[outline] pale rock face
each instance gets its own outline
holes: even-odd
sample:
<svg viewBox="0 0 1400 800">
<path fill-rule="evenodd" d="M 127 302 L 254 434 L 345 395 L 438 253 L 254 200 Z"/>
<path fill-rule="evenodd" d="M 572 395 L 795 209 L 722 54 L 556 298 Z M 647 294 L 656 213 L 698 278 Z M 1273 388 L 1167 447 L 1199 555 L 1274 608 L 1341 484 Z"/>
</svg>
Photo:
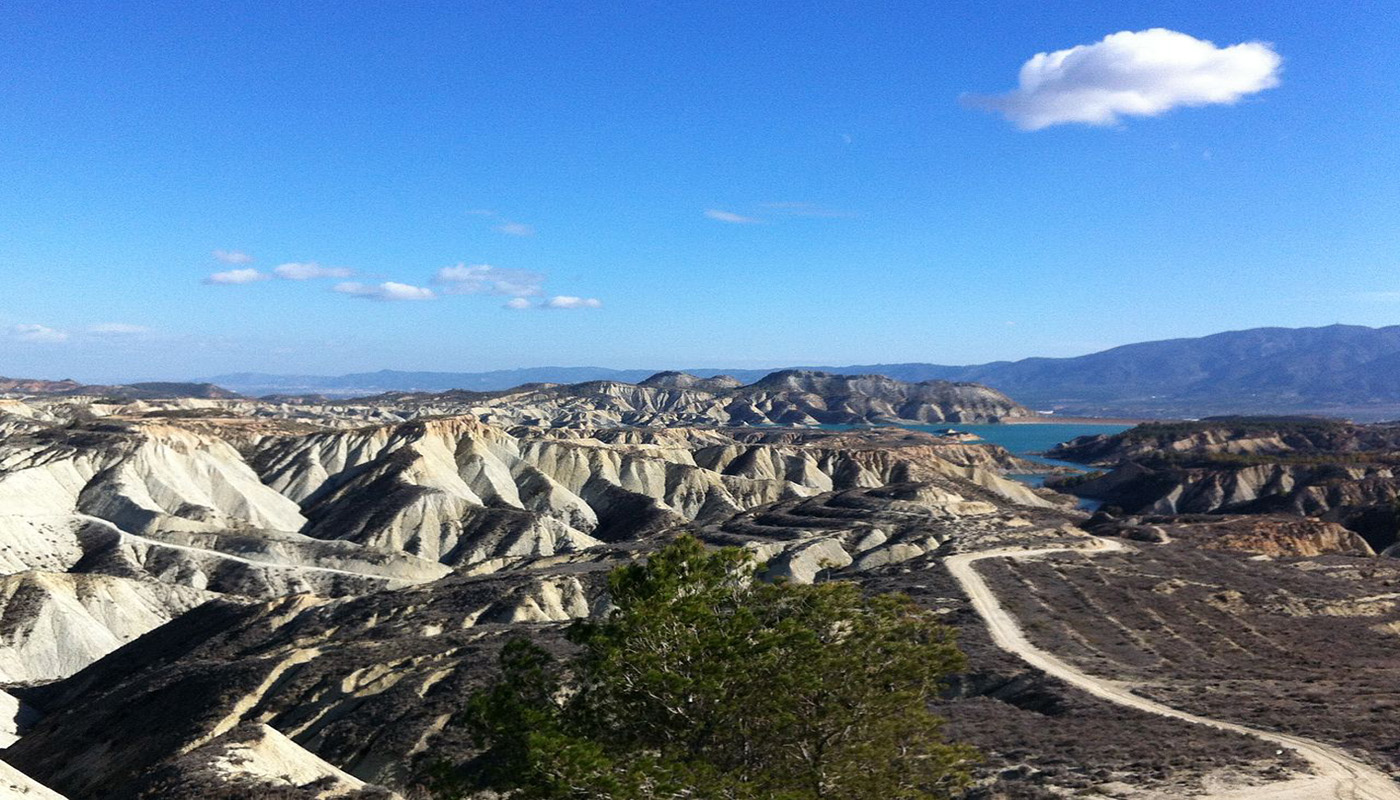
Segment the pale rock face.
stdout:
<svg viewBox="0 0 1400 800">
<path fill-rule="evenodd" d="M 30 569 L 36 569 L 60 572 L 67 570 L 79 561 L 84 554 L 77 533 L 84 523 L 79 517 L 66 515 L 38 516 L 23 516 L 0 512 L 0 555 L 0 574 L 11 574 Z"/>
<path fill-rule="evenodd" d="M 66 677 L 111 651 L 215 596 L 209 593 L 170 584 L 97 575 L 62 573 L 26 572 L 0 578 L 0 683 L 21 683 Z"/>
<path fill-rule="evenodd" d="M 64 796 L 45 787 L 22 773 L 4 761 L 0 761 L 0 796 L 12 800 L 67 800 Z"/>
<path fill-rule="evenodd" d="M 258 784 L 269 789 L 316 785 L 318 798 L 333 798 L 367 787 L 365 782 L 328 763 L 269 726 L 260 723 L 241 735 L 230 734 L 222 744 L 221 753 L 209 761 L 212 770 L 227 780 Z M 400 798 L 396 793 L 389 797 Z"/>
<path fill-rule="evenodd" d="M 266 486 L 228 442 L 163 425 L 142 425 L 129 432 L 99 434 L 96 441 L 73 440 L 38 442 L 0 454 L 0 509 L 6 515 L 43 516 L 83 513 L 109 520 L 130 531 L 140 533 L 163 529 L 212 530 L 243 527 L 298 530 L 305 522 L 295 503 Z"/>
<path fill-rule="evenodd" d="M 40 718 L 41 714 L 8 692 L 0 691 L 0 748 L 7 747 L 14 743 L 27 728 Z"/>
<path fill-rule="evenodd" d="M 773 579 L 789 580 L 795 583 L 810 584 L 821 571 L 849 566 L 853 560 L 840 543 L 833 539 L 819 539 L 810 543 L 784 550 L 781 554 L 768 561 L 768 575 Z"/>
</svg>

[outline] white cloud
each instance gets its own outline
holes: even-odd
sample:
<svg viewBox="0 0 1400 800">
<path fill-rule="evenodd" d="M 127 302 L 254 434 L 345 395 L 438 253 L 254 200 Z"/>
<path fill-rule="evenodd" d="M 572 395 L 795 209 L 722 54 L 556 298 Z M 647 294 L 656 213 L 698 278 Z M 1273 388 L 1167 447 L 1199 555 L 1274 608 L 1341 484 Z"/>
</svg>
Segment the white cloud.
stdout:
<svg viewBox="0 0 1400 800">
<path fill-rule="evenodd" d="M 761 222 L 762 220 L 727 211 L 716 209 L 707 209 L 704 213 L 705 216 L 711 219 L 723 222 L 735 224 L 752 224 Z"/>
<path fill-rule="evenodd" d="M 278 277 L 289 280 L 302 281 L 320 278 L 349 278 L 354 272 L 348 268 L 324 267 L 314 262 L 292 262 L 279 265 L 273 271 Z"/>
<path fill-rule="evenodd" d="M 535 307 L 531 301 L 523 297 L 512 298 L 501 307 L 512 310 L 527 310 Z"/>
<path fill-rule="evenodd" d="M 507 221 L 495 227 L 496 231 L 507 235 L 523 237 L 533 236 L 535 232 L 533 226 L 523 223 L 511 221 Z"/>
<path fill-rule="evenodd" d="M 11 327 L 11 332 L 14 337 L 24 342 L 39 343 L 54 343 L 66 341 L 69 337 L 69 333 L 39 324 L 18 324 Z"/>
<path fill-rule="evenodd" d="M 253 258 L 245 252 L 233 250 L 214 250 L 211 255 L 217 260 L 223 263 L 237 265 L 252 263 Z"/>
<path fill-rule="evenodd" d="M 1174 108 L 1236 103 L 1244 96 L 1277 86 L 1282 58 L 1265 42 L 1246 42 L 1221 48 L 1208 41 L 1166 29 L 1114 33 L 1093 44 L 1035 55 L 1020 68 L 1018 88 L 997 96 L 965 96 L 966 103 L 999 112 L 1023 130 L 1036 130 L 1059 124 L 1114 125 L 1121 116 L 1156 116 Z"/>
<path fill-rule="evenodd" d="M 443 285 L 446 294 L 487 294 L 520 297 L 535 296 L 542 293 L 545 276 L 540 273 L 527 270 L 498 268 L 488 264 L 469 265 L 460 262 L 457 266 L 440 268 L 435 275 L 434 283 Z"/>
<path fill-rule="evenodd" d="M 410 301 L 434 299 L 435 295 L 431 289 L 389 281 L 375 285 L 352 282 L 343 282 L 334 286 L 333 291 L 358 297 L 381 301 Z"/>
<path fill-rule="evenodd" d="M 602 308 L 602 302 L 595 298 L 585 298 L 561 295 L 552 297 L 543 303 L 541 307 L 552 309 L 573 309 Z"/>
<path fill-rule="evenodd" d="M 271 276 L 252 268 L 244 268 L 215 273 L 208 276 L 204 282 L 208 284 L 223 285 L 239 285 L 257 282 L 269 279 Z"/>
<path fill-rule="evenodd" d="M 101 336 L 124 336 L 139 335 L 151 332 L 149 327 L 140 325 L 110 322 L 90 325 L 86 330 L 90 333 Z"/>
</svg>

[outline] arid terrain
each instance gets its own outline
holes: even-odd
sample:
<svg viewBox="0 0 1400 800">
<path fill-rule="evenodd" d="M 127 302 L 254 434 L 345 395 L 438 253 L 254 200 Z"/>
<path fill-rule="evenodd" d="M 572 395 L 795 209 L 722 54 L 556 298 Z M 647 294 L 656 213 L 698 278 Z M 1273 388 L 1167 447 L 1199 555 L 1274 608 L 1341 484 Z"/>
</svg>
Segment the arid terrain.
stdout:
<svg viewBox="0 0 1400 800">
<path fill-rule="evenodd" d="M 898 429 L 839 430 L 688 422 L 655 400 L 709 388 L 526 389 L 493 398 L 401 396 L 345 401 L 15 395 L 0 408 L 0 677 L 5 689 L 3 780 L 40 798 L 418 798 L 434 763 L 466 757 L 474 746 L 454 718 L 468 692 L 492 676 L 496 651 L 514 633 L 564 653 L 563 626 L 607 609 L 604 575 L 688 530 L 709 544 L 745 546 L 767 565 L 767 576 L 801 582 L 852 578 L 874 591 L 901 590 L 957 627 L 970 663 L 937 704 L 951 735 L 981 750 L 972 798 L 1400 797 L 1395 715 L 1400 708 L 1400 565 L 1339 524 L 1295 516 L 1173 516 L 1129 520 L 1077 511 L 1075 498 L 1008 478 L 1035 467 L 996 446 Z M 743 401 L 766 421 L 792 413 L 888 413 L 890 386 L 881 382 L 785 375 Z M 992 395 L 969 386 L 897 418 L 951 418 Z"/>
</svg>

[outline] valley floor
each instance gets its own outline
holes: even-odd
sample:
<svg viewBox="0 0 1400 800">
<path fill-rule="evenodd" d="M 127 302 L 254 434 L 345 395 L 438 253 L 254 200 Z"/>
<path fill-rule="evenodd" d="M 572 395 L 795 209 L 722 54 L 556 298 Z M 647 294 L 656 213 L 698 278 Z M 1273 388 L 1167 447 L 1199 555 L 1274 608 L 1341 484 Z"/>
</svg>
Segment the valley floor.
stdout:
<svg viewBox="0 0 1400 800">
<path fill-rule="evenodd" d="M 1381 771 L 1346 754 L 1341 749 L 1314 740 L 1190 713 L 1141 696 L 1130 682 L 1093 676 L 1030 642 L 1017 620 L 1003 606 L 973 564 L 988 559 L 1022 559 L 1066 552 L 1122 551 L 1127 548 L 1118 540 L 1094 539 L 1084 548 L 1057 547 L 1029 549 L 1008 548 L 955 555 L 945 559 L 945 565 L 966 592 L 998 646 L 1017 655 L 1032 666 L 1104 700 L 1130 708 L 1222 730 L 1254 736 L 1292 751 L 1307 761 L 1312 774 L 1271 783 L 1222 791 L 1209 786 L 1198 796 L 1212 800 L 1275 800 L 1336 798 L 1340 800 L 1395 800 L 1400 797 L 1400 784 Z"/>
</svg>

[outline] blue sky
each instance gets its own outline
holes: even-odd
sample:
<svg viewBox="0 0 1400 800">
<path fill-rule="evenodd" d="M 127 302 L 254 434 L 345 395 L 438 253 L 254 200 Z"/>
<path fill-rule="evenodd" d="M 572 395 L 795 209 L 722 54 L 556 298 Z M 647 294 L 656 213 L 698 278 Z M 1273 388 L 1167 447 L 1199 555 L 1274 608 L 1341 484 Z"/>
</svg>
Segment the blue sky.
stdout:
<svg viewBox="0 0 1400 800">
<path fill-rule="evenodd" d="M 14 0 L 0 10 L 0 375 L 107 380 L 190 377 L 242 370 L 327 373 L 380 369 L 474 370 L 551 364 L 647 368 L 923 361 L 961 363 L 1087 352 L 1129 342 L 1267 325 L 1400 323 L 1400 67 L 1400 5 L 1380 4 L 1139 3 L 404 3 L 38 3 Z M 1053 120 L 1086 111 L 1084 82 L 1104 81 L 1114 53 L 1101 46 L 1061 77 L 1079 94 L 1006 98 L 1031 57 L 1157 27 L 1216 44 L 1264 47 L 1205 67 L 1227 100 L 1191 100 L 1171 74 L 1145 77 L 1161 106 L 1105 124 Z M 1283 60 L 1268 76 L 1249 74 L 1270 52 Z M 1029 106 L 1053 121 L 1036 131 Z"/>
</svg>

